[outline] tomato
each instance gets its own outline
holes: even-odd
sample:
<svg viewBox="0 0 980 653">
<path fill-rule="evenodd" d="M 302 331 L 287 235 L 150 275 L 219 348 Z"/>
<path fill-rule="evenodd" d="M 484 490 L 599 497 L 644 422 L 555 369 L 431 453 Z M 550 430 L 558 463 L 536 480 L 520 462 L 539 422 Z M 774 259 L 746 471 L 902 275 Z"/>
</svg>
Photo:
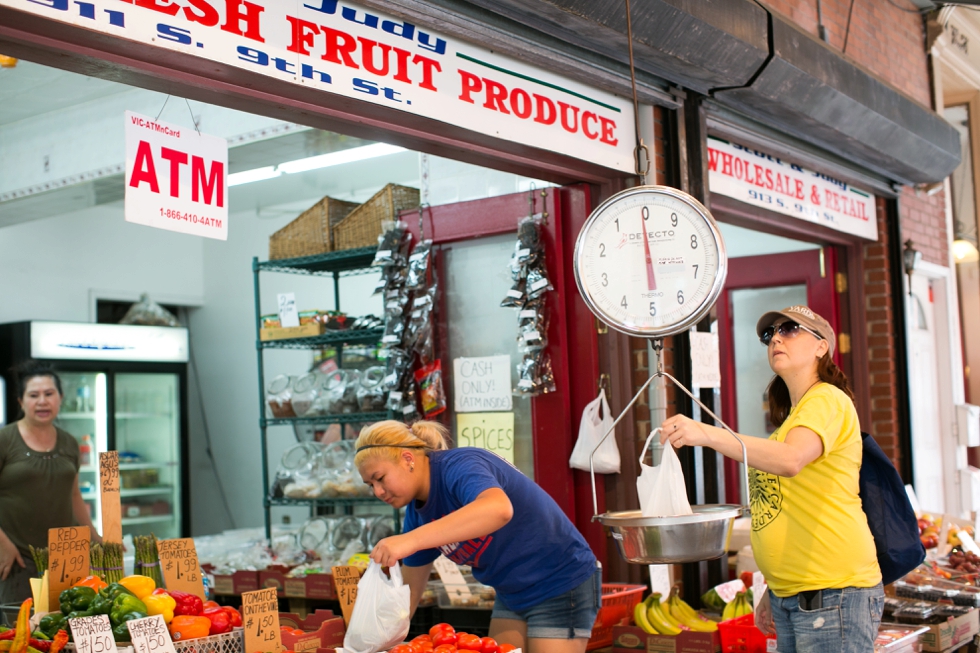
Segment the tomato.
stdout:
<svg viewBox="0 0 980 653">
<path fill-rule="evenodd" d="M 442 645 L 438 646 L 434 649 L 433 653 L 457 653 L 457 646 L 445 644 L 447 645 Z"/>
<path fill-rule="evenodd" d="M 496 641 L 492 638 L 488 637 L 482 637 L 481 640 L 481 653 L 499 653 L 500 648 Z"/>
<path fill-rule="evenodd" d="M 437 650 L 442 645 L 450 645 L 455 648 L 457 644 L 457 636 L 454 630 L 450 629 L 444 629 L 433 635 L 433 642 Z"/>
<path fill-rule="evenodd" d="M 455 629 L 450 624 L 446 623 L 439 623 L 430 628 L 429 635 L 434 642 L 436 634 L 444 630 L 447 630 L 452 633 L 455 633 Z"/>
<path fill-rule="evenodd" d="M 509 653 L 515 650 L 518 647 L 508 644 L 499 644 L 499 653 Z"/>
<path fill-rule="evenodd" d="M 432 639 L 430 635 L 424 634 L 416 637 L 411 640 L 412 643 L 426 642 L 432 645 Z"/>
<path fill-rule="evenodd" d="M 403 644 L 401 644 L 392 648 L 389 653 L 414 653 L 414 652 L 411 646 Z"/>
<path fill-rule="evenodd" d="M 476 635 L 466 633 L 458 634 L 457 648 L 461 650 L 481 651 L 482 647 L 481 639 Z"/>
</svg>

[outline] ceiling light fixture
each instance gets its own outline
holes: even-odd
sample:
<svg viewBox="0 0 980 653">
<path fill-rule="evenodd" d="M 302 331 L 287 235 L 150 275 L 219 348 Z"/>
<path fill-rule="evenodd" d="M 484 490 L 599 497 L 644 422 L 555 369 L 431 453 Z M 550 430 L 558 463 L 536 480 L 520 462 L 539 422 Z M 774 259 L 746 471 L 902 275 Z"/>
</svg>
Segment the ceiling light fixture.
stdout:
<svg viewBox="0 0 980 653">
<path fill-rule="evenodd" d="M 953 255 L 956 263 L 968 263 L 980 261 L 980 252 L 974 244 L 970 241 L 961 237 L 953 241 L 952 245 Z"/>
<path fill-rule="evenodd" d="M 332 152 L 326 154 L 285 162 L 276 166 L 271 166 L 235 173 L 228 176 L 228 186 L 230 187 L 277 177 L 283 174 L 293 174 L 370 159 L 406 151 L 405 148 L 384 143 L 375 143 L 369 145 Z"/>
</svg>

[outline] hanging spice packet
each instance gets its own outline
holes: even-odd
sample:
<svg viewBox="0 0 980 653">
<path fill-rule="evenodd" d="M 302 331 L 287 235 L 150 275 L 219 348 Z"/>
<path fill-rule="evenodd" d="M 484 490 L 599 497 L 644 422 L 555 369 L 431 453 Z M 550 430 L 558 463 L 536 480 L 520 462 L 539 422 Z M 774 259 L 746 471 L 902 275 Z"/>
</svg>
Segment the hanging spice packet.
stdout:
<svg viewBox="0 0 980 653">
<path fill-rule="evenodd" d="M 525 293 L 526 279 L 519 279 L 514 284 L 500 304 L 501 307 L 518 308 L 522 308 L 527 299 Z"/>
<path fill-rule="evenodd" d="M 413 289 L 424 288 L 428 280 L 431 257 L 431 240 L 425 240 L 417 245 L 409 258 L 408 273 L 406 284 L 406 288 Z"/>
<path fill-rule="evenodd" d="M 407 229 L 407 225 L 402 221 L 385 223 L 383 232 L 378 238 L 378 248 L 371 266 L 387 266 L 396 265 L 404 261 L 403 248 L 411 241 L 411 234 Z"/>
<path fill-rule="evenodd" d="M 441 413 L 447 409 L 447 403 L 442 381 L 441 361 L 437 360 L 432 363 L 423 367 L 414 373 L 418 384 L 422 410 L 424 415 L 427 419 Z"/>
<path fill-rule="evenodd" d="M 546 269 L 542 262 L 528 269 L 526 285 L 526 292 L 528 299 L 532 301 L 540 297 L 545 293 L 554 289 L 548 278 Z"/>
</svg>

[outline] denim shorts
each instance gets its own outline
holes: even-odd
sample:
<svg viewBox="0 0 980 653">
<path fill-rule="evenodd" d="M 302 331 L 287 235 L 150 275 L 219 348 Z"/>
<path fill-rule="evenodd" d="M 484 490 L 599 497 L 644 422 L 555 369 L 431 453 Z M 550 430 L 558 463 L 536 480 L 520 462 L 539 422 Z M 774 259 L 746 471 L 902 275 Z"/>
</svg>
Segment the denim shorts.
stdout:
<svg viewBox="0 0 980 653">
<path fill-rule="evenodd" d="M 872 588 L 849 587 L 842 589 L 822 589 L 822 607 L 806 611 L 801 607 L 799 594 L 779 599 L 770 591 L 773 618 L 777 633 L 777 646 L 780 653 L 866 653 L 874 650 L 874 643 L 882 616 L 884 603 L 883 587 L 880 583 Z"/>
<path fill-rule="evenodd" d="M 580 585 L 559 596 L 549 599 L 521 611 L 513 611 L 506 607 L 498 596 L 495 602 L 491 618 L 515 620 L 527 622 L 527 639 L 562 639 L 589 638 L 601 604 L 601 591 L 602 577 L 601 568 L 597 568 L 594 574 Z"/>
</svg>

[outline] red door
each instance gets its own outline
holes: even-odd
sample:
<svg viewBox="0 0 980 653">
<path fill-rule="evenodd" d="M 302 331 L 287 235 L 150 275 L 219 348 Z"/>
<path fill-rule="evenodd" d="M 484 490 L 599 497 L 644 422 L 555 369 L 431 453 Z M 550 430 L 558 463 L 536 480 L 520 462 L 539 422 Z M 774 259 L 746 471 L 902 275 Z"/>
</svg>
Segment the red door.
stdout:
<svg viewBox="0 0 980 653">
<path fill-rule="evenodd" d="M 570 470 L 568 463 L 584 405 L 595 397 L 598 374 L 598 356 L 594 320 L 576 291 L 571 261 L 574 241 L 589 212 L 589 194 L 586 186 L 544 189 L 423 209 L 422 224 L 425 238 L 431 238 L 437 252 L 435 259 L 440 301 L 436 321 L 436 347 L 442 366 L 449 407 L 445 422 L 458 438 L 454 399 L 453 362 L 456 358 L 509 355 L 512 370 L 520 359 L 516 310 L 499 306 L 512 282 L 508 265 L 515 246 L 518 222 L 532 213 L 543 215 L 542 235 L 549 278 L 555 290 L 546 294 L 548 316 L 547 336 L 556 392 L 529 398 L 514 396 L 514 463 L 551 495 L 571 520 L 577 524 L 601 560 L 605 552 L 601 528 L 591 523 L 592 503 L 587 474 Z M 419 212 L 401 214 L 416 239 L 419 234 Z"/>
<path fill-rule="evenodd" d="M 730 427 L 740 433 L 766 438 L 772 430 L 765 404 L 765 389 L 772 377 L 765 349 L 759 341 L 755 331 L 755 324 L 764 312 L 804 303 L 823 316 L 838 330 L 839 312 L 834 283 L 835 261 L 833 248 L 821 248 L 780 254 L 734 258 L 730 259 L 727 281 L 717 305 L 721 359 L 722 391 L 722 417 Z M 730 504 L 740 495 L 738 463 L 726 458 L 726 496 Z M 839 353 L 834 353 L 839 365 Z"/>
</svg>

